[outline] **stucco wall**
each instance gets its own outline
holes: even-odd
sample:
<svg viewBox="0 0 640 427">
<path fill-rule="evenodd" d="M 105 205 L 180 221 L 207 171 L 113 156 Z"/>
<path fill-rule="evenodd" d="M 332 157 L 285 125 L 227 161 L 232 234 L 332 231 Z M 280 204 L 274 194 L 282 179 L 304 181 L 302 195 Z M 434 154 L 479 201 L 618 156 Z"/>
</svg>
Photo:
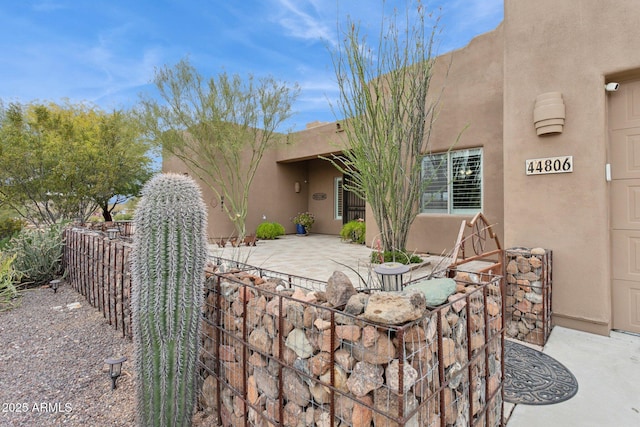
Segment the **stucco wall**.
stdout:
<svg viewBox="0 0 640 427">
<path fill-rule="evenodd" d="M 342 220 L 335 219 L 335 198 L 334 183 L 336 177 L 340 177 L 343 175 L 329 162 L 322 159 L 308 160 L 309 172 L 308 195 L 308 210 L 315 214 L 316 220 L 312 229 L 312 233 L 333 234 L 338 235 L 342 227 Z"/>
<path fill-rule="evenodd" d="M 316 158 L 320 155 L 324 156 L 328 156 L 333 153 L 339 153 L 343 147 L 345 133 L 337 131 L 336 122 L 326 123 L 311 127 L 299 132 L 292 133 L 289 137 L 289 144 L 283 145 L 278 148 L 276 156 L 277 161 L 286 162 L 290 162 Z"/>
<path fill-rule="evenodd" d="M 467 47 L 438 57 L 430 88 L 431 96 L 441 96 L 438 116 L 432 131 L 429 148 L 431 152 L 445 152 L 449 149 L 483 148 L 483 211 L 502 240 L 503 228 L 502 121 L 503 42 L 502 27 L 473 39 Z M 462 220 L 472 216 L 431 214 L 419 214 L 411 228 L 406 250 L 440 254 L 453 249 Z M 378 233 L 369 209 L 367 215 L 367 243 L 372 242 Z"/>
<path fill-rule="evenodd" d="M 504 136 L 505 246 L 541 246 L 553 250 L 553 299 L 554 321 L 558 324 L 606 334 L 610 325 L 609 194 L 604 172 L 607 159 L 606 93 L 604 87 L 606 76 L 617 72 L 640 67 L 637 44 L 640 39 L 640 9 L 636 0 L 605 2 L 598 0 L 539 0 L 533 1 L 505 0 Z M 561 91 L 566 108 L 566 120 L 563 133 L 551 136 L 537 137 L 533 123 L 533 109 L 536 96 L 551 91 Z M 533 176 L 525 176 L 525 159 L 573 155 L 575 172 L 566 174 Z"/>
<path fill-rule="evenodd" d="M 276 163 L 276 149 L 271 149 L 266 151 L 258 169 L 253 183 L 250 189 L 248 214 L 246 220 L 246 226 L 247 234 L 253 234 L 265 215 L 267 221 L 278 222 L 284 226 L 287 233 L 295 233 L 295 226 L 290 220 L 296 213 L 307 210 L 308 196 L 308 186 L 301 185 L 299 194 L 294 191 L 294 182 L 303 183 L 309 179 L 307 169 L 307 162 L 284 164 Z M 208 223 L 208 235 L 212 238 L 236 235 L 235 228 L 221 207 L 220 201 L 210 188 L 197 178 L 196 179 L 203 191 L 203 196 L 209 212 Z M 180 173 L 189 172 L 185 165 L 175 157 L 165 155 L 163 159 L 163 171 Z"/>
</svg>

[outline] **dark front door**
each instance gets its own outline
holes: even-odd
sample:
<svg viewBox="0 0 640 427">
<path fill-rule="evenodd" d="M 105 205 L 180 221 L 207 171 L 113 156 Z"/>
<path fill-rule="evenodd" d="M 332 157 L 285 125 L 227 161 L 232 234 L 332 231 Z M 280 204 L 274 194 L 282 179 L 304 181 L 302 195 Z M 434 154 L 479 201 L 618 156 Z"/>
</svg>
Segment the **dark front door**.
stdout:
<svg viewBox="0 0 640 427">
<path fill-rule="evenodd" d="M 359 197 L 354 193 L 348 190 L 351 177 L 348 175 L 344 175 L 343 178 L 344 183 L 343 188 L 343 224 L 355 219 L 365 219 L 366 201 Z"/>
</svg>

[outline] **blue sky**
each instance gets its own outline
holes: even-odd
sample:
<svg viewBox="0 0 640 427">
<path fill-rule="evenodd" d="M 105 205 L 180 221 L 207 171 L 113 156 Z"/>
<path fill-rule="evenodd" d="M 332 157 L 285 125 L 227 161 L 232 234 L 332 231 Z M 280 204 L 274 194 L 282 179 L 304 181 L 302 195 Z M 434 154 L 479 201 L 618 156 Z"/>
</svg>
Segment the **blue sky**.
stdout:
<svg viewBox="0 0 640 427">
<path fill-rule="evenodd" d="M 383 8 L 380 0 L 14 0 L 1 0 L 0 8 L 0 98 L 5 102 L 55 101 L 90 102 L 104 109 L 129 108 L 138 101 L 140 93 L 153 93 L 153 77 L 155 68 L 174 64 L 188 55 L 192 64 L 206 77 L 225 71 L 245 76 L 250 73 L 256 76 L 271 75 L 280 80 L 300 84 L 301 94 L 294 107 L 296 114 L 288 125 L 299 131 L 308 121 L 335 121 L 328 102 L 337 98 L 337 87 L 328 46 L 335 46 L 337 38 L 336 24 L 348 15 L 373 34 L 379 31 Z M 441 18 L 438 53 L 442 53 L 465 46 L 472 38 L 495 28 L 503 20 L 503 0 L 432 0 L 424 3 Z M 386 0 L 384 9 L 388 12 L 394 7 L 404 10 L 406 0 Z"/>
</svg>

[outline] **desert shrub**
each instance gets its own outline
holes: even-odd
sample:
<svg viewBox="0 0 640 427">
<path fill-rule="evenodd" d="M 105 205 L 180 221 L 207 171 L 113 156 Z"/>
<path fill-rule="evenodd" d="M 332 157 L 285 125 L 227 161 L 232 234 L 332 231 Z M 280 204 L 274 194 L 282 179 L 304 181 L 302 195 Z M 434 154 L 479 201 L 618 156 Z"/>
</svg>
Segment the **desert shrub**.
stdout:
<svg viewBox="0 0 640 427">
<path fill-rule="evenodd" d="M 366 234 L 366 229 L 365 222 L 360 220 L 353 220 L 344 224 L 340 232 L 341 238 L 344 240 L 355 242 L 362 244 L 366 243 L 365 242 Z"/>
<path fill-rule="evenodd" d="M 11 302 L 18 294 L 15 282 L 19 280 L 20 275 L 13 267 L 13 262 L 16 256 L 0 252 L 0 311 L 9 306 Z"/>
<path fill-rule="evenodd" d="M 133 218 L 133 213 L 118 213 L 113 217 L 114 221 L 125 221 L 132 220 Z"/>
<path fill-rule="evenodd" d="M 13 263 L 13 267 L 22 274 L 22 282 L 28 284 L 41 285 L 47 283 L 60 275 L 62 267 L 62 260 L 64 244 L 61 225 L 55 225 L 44 229 L 24 229 L 19 234 L 12 238 L 7 246 L 6 251 L 10 254 L 15 255 L 15 259 Z"/>
<path fill-rule="evenodd" d="M 418 256 L 409 254 L 401 251 L 384 251 L 382 254 L 383 260 L 382 262 L 398 262 L 403 264 L 407 264 L 420 263 L 424 260 Z M 371 253 L 371 263 L 380 263 L 381 261 L 381 253 L 375 251 Z"/>
<path fill-rule="evenodd" d="M 24 228 L 26 224 L 24 220 L 11 218 L 7 218 L 0 221 L 0 248 L 4 247 L 12 237 L 20 232 Z"/>
<path fill-rule="evenodd" d="M 278 237 L 285 234 L 285 230 L 283 226 L 276 222 L 263 222 L 259 224 L 256 230 L 256 237 L 260 239 L 270 240 Z"/>
</svg>

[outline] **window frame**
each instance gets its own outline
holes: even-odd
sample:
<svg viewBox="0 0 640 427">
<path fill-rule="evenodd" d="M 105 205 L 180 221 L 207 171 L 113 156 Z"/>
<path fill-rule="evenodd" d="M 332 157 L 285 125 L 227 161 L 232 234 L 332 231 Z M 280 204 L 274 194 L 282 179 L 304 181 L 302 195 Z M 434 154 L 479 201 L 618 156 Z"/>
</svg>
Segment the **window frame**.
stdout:
<svg viewBox="0 0 640 427">
<path fill-rule="evenodd" d="M 420 202 L 420 214 L 433 215 L 472 215 L 482 211 L 484 202 L 484 170 L 483 166 L 484 160 L 484 153 L 481 147 L 456 150 L 452 150 L 445 152 L 427 154 L 423 157 L 421 167 L 422 174 L 421 181 L 421 185 L 424 186 L 425 172 L 425 161 L 439 157 L 444 160 L 430 161 L 430 166 L 433 168 L 435 163 L 441 163 L 437 168 L 446 167 L 446 183 L 441 183 L 445 190 L 435 191 L 426 191 L 431 189 L 427 186 L 421 191 Z M 453 166 L 455 157 L 479 156 L 478 170 L 477 174 L 480 178 L 479 189 L 479 207 L 475 208 L 454 208 L 454 191 Z M 438 200 L 446 202 L 446 207 L 427 209 L 431 202 L 425 206 L 424 198 L 427 193 L 432 196 L 440 194 Z M 439 173 L 441 182 L 443 174 Z"/>
</svg>

